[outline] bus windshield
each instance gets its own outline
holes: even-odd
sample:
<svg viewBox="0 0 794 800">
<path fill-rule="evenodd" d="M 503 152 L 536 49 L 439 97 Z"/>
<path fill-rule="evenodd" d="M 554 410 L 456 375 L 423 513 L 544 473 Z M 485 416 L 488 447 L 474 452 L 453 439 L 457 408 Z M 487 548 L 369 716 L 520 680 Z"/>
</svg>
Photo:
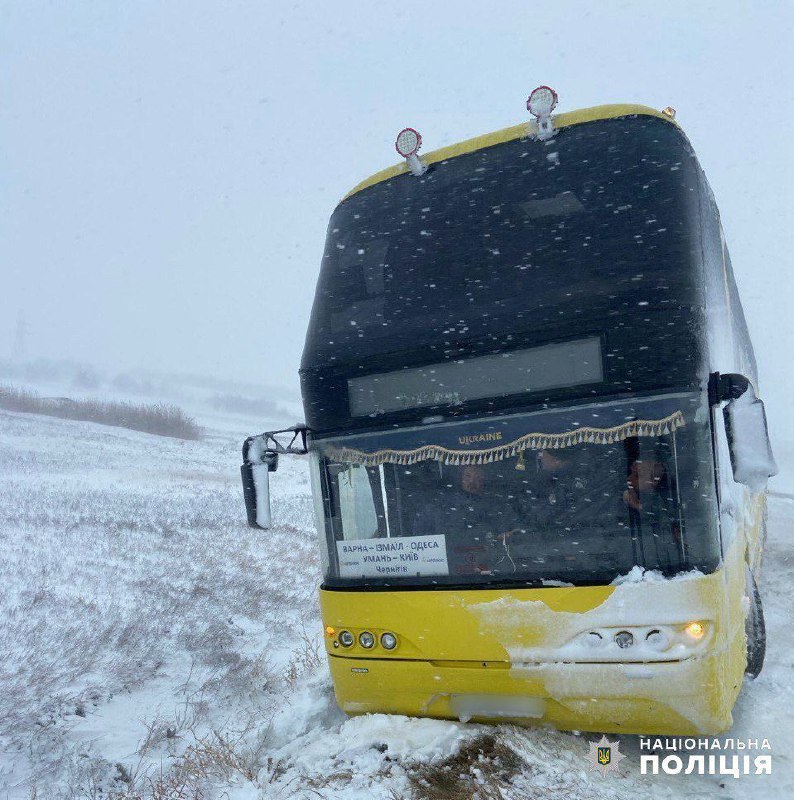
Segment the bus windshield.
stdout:
<svg viewBox="0 0 794 800">
<path fill-rule="evenodd" d="M 394 433 L 369 434 L 315 442 L 312 466 L 318 499 L 318 524 L 325 533 L 324 569 L 326 586 L 427 586 L 516 584 L 539 585 L 607 583 L 637 567 L 670 576 L 694 569 L 711 572 L 720 561 L 707 418 L 698 395 L 682 394 L 659 398 L 609 403 L 421 427 Z"/>
</svg>

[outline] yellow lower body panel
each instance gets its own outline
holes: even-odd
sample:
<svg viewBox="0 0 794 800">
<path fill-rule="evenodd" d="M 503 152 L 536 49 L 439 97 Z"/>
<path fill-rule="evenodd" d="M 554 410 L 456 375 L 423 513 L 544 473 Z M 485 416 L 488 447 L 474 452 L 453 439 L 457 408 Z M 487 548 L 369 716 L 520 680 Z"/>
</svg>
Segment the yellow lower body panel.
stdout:
<svg viewBox="0 0 794 800">
<path fill-rule="evenodd" d="M 746 664 L 743 599 L 745 582 L 744 542 L 737 535 L 720 569 L 708 575 L 694 574 L 667 581 L 630 582 L 606 586 L 400 591 L 320 591 L 326 646 L 338 704 L 347 714 L 390 713 L 452 719 L 548 725 L 562 729 L 668 735 L 715 734 L 730 727 Z M 699 622 L 706 633 L 702 645 L 684 644 L 679 636 L 666 661 L 640 647 L 648 632 L 658 626 L 678 632 L 689 622 Z M 601 658 L 579 646 L 584 633 L 600 630 L 609 642 L 622 627 L 634 632 L 636 649 L 618 653 L 616 645 Z M 387 632 L 398 642 L 389 650 L 382 642 Z M 361 644 L 364 633 L 372 641 L 366 647 Z"/>
<path fill-rule="evenodd" d="M 726 684 L 724 652 L 684 661 L 643 664 L 555 663 L 512 666 L 501 662 L 439 662 L 328 656 L 337 699 L 342 710 L 352 715 L 377 712 L 487 722 L 500 721 L 531 725 L 547 725 L 566 730 L 678 735 L 721 732 L 732 725 L 731 710 L 740 686 L 735 678 Z"/>
</svg>

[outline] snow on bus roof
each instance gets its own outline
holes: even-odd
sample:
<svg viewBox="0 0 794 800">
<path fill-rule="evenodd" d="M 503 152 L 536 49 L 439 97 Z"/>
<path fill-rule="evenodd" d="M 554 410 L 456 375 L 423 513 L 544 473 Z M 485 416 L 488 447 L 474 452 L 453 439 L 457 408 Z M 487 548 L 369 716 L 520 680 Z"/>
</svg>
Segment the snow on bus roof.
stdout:
<svg viewBox="0 0 794 800">
<path fill-rule="evenodd" d="M 422 160 L 428 165 L 491 146 L 523 137 L 536 128 L 537 122 L 525 122 L 444 147 L 423 155 Z M 606 104 L 554 115 L 555 129 L 598 120 L 637 115 L 642 115 L 656 117 L 674 125 L 679 126 L 669 115 L 647 106 L 635 104 Z M 378 183 L 409 171 L 405 161 L 377 172 L 358 184 L 345 195 L 343 202 L 355 194 Z"/>
</svg>

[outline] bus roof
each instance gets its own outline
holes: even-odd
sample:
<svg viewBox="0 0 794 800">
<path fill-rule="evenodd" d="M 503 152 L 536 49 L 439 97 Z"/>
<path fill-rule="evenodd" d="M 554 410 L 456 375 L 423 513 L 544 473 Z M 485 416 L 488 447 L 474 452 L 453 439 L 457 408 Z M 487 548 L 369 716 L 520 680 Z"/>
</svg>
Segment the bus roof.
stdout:
<svg viewBox="0 0 794 800">
<path fill-rule="evenodd" d="M 536 122 L 530 121 L 472 138 L 422 155 L 422 161 L 426 164 L 432 164 L 505 142 L 521 138 L 536 127 Z M 635 104 L 606 104 L 554 115 L 553 120 L 555 128 L 561 128 L 598 120 L 637 115 L 653 116 L 677 125 L 670 116 L 647 106 Z M 375 173 L 358 184 L 346 194 L 342 201 L 371 186 L 409 171 L 407 165 L 404 161 Z"/>
</svg>

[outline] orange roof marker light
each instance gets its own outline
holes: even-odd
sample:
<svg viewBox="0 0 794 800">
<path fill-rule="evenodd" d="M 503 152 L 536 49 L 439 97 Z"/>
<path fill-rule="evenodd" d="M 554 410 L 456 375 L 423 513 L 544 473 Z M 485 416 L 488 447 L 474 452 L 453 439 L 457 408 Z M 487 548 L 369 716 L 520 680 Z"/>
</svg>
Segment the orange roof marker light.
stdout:
<svg viewBox="0 0 794 800">
<path fill-rule="evenodd" d="M 527 109 L 537 120 L 537 138 L 543 141 L 554 137 L 555 130 L 551 118 L 552 111 L 556 108 L 558 101 L 558 96 L 555 90 L 545 85 L 541 85 L 535 88 L 528 97 L 526 105 Z"/>
<path fill-rule="evenodd" d="M 422 175 L 427 171 L 427 167 L 418 156 L 417 153 L 422 143 L 422 138 L 418 131 L 409 127 L 402 130 L 398 135 L 395 143 L 395 147 L 398 153 L 406 159 L 410 171 L 413 175 L 418 177 Z"/>
</svg>

